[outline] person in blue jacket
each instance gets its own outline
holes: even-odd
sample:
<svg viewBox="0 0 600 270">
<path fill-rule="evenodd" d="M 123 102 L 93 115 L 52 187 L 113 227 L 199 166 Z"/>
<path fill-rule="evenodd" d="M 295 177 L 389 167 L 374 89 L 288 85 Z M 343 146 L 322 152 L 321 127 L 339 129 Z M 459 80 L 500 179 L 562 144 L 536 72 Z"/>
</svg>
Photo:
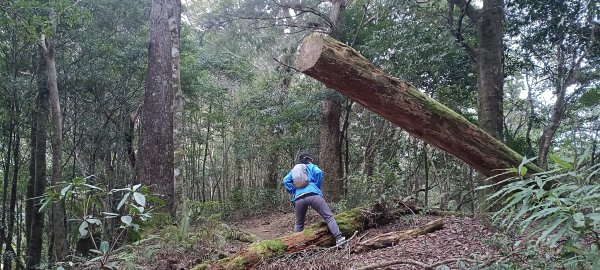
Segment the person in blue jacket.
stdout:
<svg viewBox="0 0 600 270">
<path fill-rule="evenodd" d="M 302 188 L 296 189 L 293 184 L 292 174 L 291 170 L 283 179 L 283 184 L 288 193 L 292 194 L 291 201 L 295 208 L 295 222 L 294 231 L 297 232 L 303 231 L 307 211 L 309 206 L 320 214 L 326 222 L 329 230 L 336 241 L 336 246 L 341 247 L 345 246 L 346 239 L 342 234 L 328 205 L 323 197 L 323 194 L 321 188 L 324 172 L 316 165 L 312 163 L 312 157 L 308 154 L 301 154 L 299 157 L 299 162 L 307 165 L 306 166 L 309 181 L 308 185 Z"/>
</svg>

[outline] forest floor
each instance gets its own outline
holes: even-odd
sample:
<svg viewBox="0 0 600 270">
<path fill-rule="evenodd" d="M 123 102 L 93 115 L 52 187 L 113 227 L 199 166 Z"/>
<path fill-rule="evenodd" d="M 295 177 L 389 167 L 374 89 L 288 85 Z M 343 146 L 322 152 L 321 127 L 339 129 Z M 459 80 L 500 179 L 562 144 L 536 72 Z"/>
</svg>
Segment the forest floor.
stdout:
<svg viewBox="0 0 600 270">
<path fill-rule="evenodd" d="M 492 238 L 493 232 L 478 217 L 468 217 L 446 216 L 444 220 L 444 227 L 440 230 L 401 242 L 397 245 L 360 254 L 350 254 L 347 249 L 342 250 L 318 248 L 298 254 L 288 255 L 265 263 L 257 268 L 262 269 L 346 269 L 357 268 L 389 261 L 406 260 L 412 260 L 427 264 L 431 264 L 450 259 L 465 258 L 470 259 L 489 258 L 495 255 L 493 250 L 487 242 Z M 243 231 L 254 234 L 260 239 L 273 239 L 291 233 L 294 222 L 294 212 L 279 212 L 266 215 L 261 215 L 230 224 Z M 424 215 L 414 215 L 398 219 L 394 222 L 378 228 L 368 230 L 350 241 L 349 245 L 387 232 L 414 229 L 441 217 Z M 315 211 L 310 211 L 306 221 L 308 225 L 322 220 Z M 412 265 L 402 264 L 379 269 L 423 269 Z M 450 269 L 460 269 L 458 263 L 449 263 Z"/>
<path fill-rule="evenodd" d="M 253 269 L 358 269 L 362 267 L 393 261 L 414 261 L 428 265 L 451 259 L 467 259 L 476 260 L 478 265 L 497 255 L 494 232 L 483 218 L 464 216 L 452 216 L 408 215 L 396 220 L 392 223 L 365 231 L 349 241 L 350 247 L 359 241 L 363 241 L 384 233 L 417 228 L 433 220 L 441 218 L 445 221 L 442 229 L 414 238 L 402 241 L 396 245 L 359 254 L 350 253 L 348 248 L 342 249 L 315 247 L 299 253 L 285 255 L 265 262 Z M 196 243 L 189 247 L 182 249 L 180 245 L 167 245 L 163 242 L 155 243 L 157 250 L 144 261 L 137 260 L 135 269 L 168 269 L 178 270 L 191 269 L 199 263 L 232 255 L 248 246 L 247 242 L 226 240 L 217 248 L 206 248 L 206 244 Z M 259 214 L 226 222 L 229 228 L 255 235 L 258 240 L 273 239 L 292 233 L 294 222 L 294 215 L 292 211 L 288 212 L 277 211 L 267 214 Z M 397 264 L 390 266 L 375 269 L 425 269 L 412 264 Z M 460 262 L 446 263 L 446 267 L 431 269 L 468 269 L 474 266 L 466 263 L 467 268 L 461 267 Z M 309 211 L 307 218 L 307 226 L 322 220 L 315 211 Z"/>
</svg>

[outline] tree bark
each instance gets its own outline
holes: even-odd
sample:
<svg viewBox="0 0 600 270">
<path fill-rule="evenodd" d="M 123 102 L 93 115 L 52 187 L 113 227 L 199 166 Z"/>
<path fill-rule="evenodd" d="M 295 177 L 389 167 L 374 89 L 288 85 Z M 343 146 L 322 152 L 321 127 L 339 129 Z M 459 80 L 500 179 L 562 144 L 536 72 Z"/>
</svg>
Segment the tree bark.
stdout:
<svg viewBox="0 0 600 270">
<path fill-rule="evenodd" d="M 40 49 L 37 71 L 37 91 L 36 104 L 32 118 L 30 163 L 29 172 L 30 176 L 27 189 L 26 212 L 28 216 L 26 220 L 27 254 L 27 269 L 35 269 L 41 262 L 43 243 L 44 221 L 44 212 L 40 212 L 41 202 L 41 197 L 45 191 L 46 179 L 46 155 L 47 133 L 49 106 L 49 91 L 44 79 L 46 70 L 44 57 Z"/>
<path fill-rule="evenodd" d="M 8 215 L 7 238 L 12 245 L 13 236 L 16 223 L 16 218 L 15 213 L 17 205 L 17 187 L 20 165 L 20 137 L 19 118 L 20 114 L 19 105 L 15 103 L 14 114 L 15 112 L 13 122 L 15 126 L 14 136 L 13 151 L 13 174 L 11 186 L 11 191 L 10 204 L 8 210 L 9 214 Z M 20 258 L 16 257 L 16 254 L 12 254 L 13 256 L 5 256 L 4 265 L 5 269 L 12 269 L 12 261 L 14 255 L 15 260 L 20 260 Z M 17 233 L 19 236 L 21 232 L 17 231 Z"/>
<path fill-rule="evenodd" d="M 478 108 L 478 124 L 480 128 L 495 138 L 501 141 L 503 140 L 503 69 L 503 41 L 502 26 L 504 5 L 503 0 L 484 0 L 481 14 L 478 25 L 478 34 L 479 46 L 477 50 L 478 88 L 477 104 Z"/>
<path fill-rule="evenodd" d="M 173 41 L 170 26 L 174 19 L 173 15 L 175 7 L 180 5 L 180 0 L 153 0 L 150 16 L 150 34 L 148 67 L 143 105 L 141 111 L 141 128 L 138 152 L 136 159 L 136 175 L 137 181 L 151 187 L 152 191 L 161 195 L 166 203 L 165 210 L 173 215 L 174 207 L 174 177 L 173 126 L 173 59 L 172 55 Z"/>
<path fill-rule="evenodd" d="M 301 46 L 297 64 L 299 69 L 304 73 L 320 81 L 329 87 L 347 96 L 431 145 L 449 153 L 462 160 L 488 177 L 501 173 L 497 170 L 518 166 L 523 158 L 517 153 L 455 112 L 422 93 L 412 85 L 389 75 L 377 68 L 353 49 L 323 34 L 315 33 L 306 38 Z M 527 164 L 530 173 L 540 171 L 538 167 L 533 164 Z"/>
<path fill-rule="evenodd" d="M 503 140 L 503 63 L 502 59 L 503 53 L 503 40 L 502 28 L 504 12 L 504 0 L 483 0 L 483 5 L 480 10 L 472 5 L 470 0 L 448 0 L 448 22 L 453 34 L 457 40 L 465 49 L 474 63 L 477 67 L 477 87 L 478 91 L 477 102 L 478 125 L 482 129 L 497 139 Z M 469 18 L 472 23 L 477 25 L 477 34 L 479 45 L 477 48 L 470 47 L 463 36 L 462 21 L 465 15 Z M 454 6 L 458 7 L 462 13 L 456 24 L 456 29 L 454 29 L 454 21 L 453 16 Z"/>
<path fill-rule="evenodd" d="M 181 18 L 181 2 L 178 0 L 174 4 L 170 20 L 169 21 L 169 27 L 171 32 L 172 44 L 171 54 L 172 58 L 173 112 L 173 125 L 174 177 L 173 181 L 174 187 L 174 212 L 177 216 L 182 212 L 184 207 L 186 207 L 185 189 L 184 164 L 183 160 L 184 154 L 183 110 L 184 106 L 183 94 L 180 82 L 180 40 Z"/>
<path fill-rule="evenodd" d="M 341 199 L 343 191 L 343 184 L 342 144 L 340 128 L 341 104 L 340 98 L 336 95 L 330 93 L 324 102 L 321 119 L 320 138 L 320 153 L 319 164 L 325 173 L 323 181 L 323 189 L 330 201 L 336 202 Z M 329 15 L 330 31 L 330 35 L 335 36 L 339 33 L 342 12 L 346 9 L 346 0 L 332 0 L 332 7 Z"/>
<path fill-rule="evenodd" d="M 5 131 L 4 146 L 4 154 L 3 167 L 2 169 L 4 173 L 3 177 L 2 194 L 2 206 L 1 213 L 0 230 L 0 234 L 5 235 L 6 233 L 6 223 L 7 213 L 6 209 L 8 209 L 7 204 L 7 200 L 10 176 L 10 162 L 12 155 L 12 144 L 14 141 L 12 138 L 14 131 L 14 123 L 8 123 L 8 126 L 4 127 Z M 3 249 L 1 242 L 0 243 L 0 254 L 4 254 Z"/>
<path fill-rule="evenodd" d="M 57 82 L 57 72 L 55 62 L 55 44 L 52 40 L 47 40 L 44 34 L 41 34 L 40 45 L 45 59 L 47 80 L 49 95 L 49 104 L 52 122 L 52 139 L 51 143 L 52 149 L 52 171 L 51 184 L 55 185 L 62 181 L 62 145 L 63 141 L 62 134 L 62 121 L 63 121 Z M 54 261 L 63 261 L 67 258 L 69 251 L 67 241 L 67 237 L 65 219 L 65 209 L 63 200 L 52 204 L 52 212 L 53 234 L 54 244 L 52 256 Z"/>
<path fill-rule="evenodd" d="M 325 173 L 323 181 L 323 189 L 327 199 L 333 202 L 337 202 L 341 199 L 343 190 L 343 179 L 342 152 L 340 140 L 340 127 L 341 103 L 338 96 L 333 95 L 329 95 L 323 106 L 323 111 L 321 120 L 320 141 L 320 151 L 319 164 Z"/>
</svg>

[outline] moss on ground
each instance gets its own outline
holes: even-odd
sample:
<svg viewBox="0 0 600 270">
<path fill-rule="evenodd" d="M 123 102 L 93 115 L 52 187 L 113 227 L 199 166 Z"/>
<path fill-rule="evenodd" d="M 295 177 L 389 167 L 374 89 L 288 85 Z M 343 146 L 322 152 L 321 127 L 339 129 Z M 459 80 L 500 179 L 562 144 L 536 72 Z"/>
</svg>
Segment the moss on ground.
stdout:
<svg viewBox="0 0 600 270">
<path fill-rule="evenodd" d="M 245 269 L 248 262 L 245 257 L 239 256 L 238 257 L 223 259 L 228 261 L 225 262 L 227 263 L 224 263 L 225 268 L 228 269 Z"/>
</svg>

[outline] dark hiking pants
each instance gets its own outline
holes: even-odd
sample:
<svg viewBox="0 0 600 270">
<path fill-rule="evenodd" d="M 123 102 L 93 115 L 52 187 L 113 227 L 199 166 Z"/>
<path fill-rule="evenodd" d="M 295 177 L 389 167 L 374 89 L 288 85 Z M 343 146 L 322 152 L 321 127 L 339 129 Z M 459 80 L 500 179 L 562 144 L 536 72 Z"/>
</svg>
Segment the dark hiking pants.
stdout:
<svg viewBox="0 0 600 270">
<path fill-rule="evenodd" d="M 295 201 L 295 214 L 296 220 L 294 230 L 295 232 L 299 232 L 303 230 L 305 221 L 306 214 L 309 206 L 311 207 L 321 215 L 326 222 L 329 230 L 331 232 L 335 239 L 337 239 L 342 236 L 339 228 L 329 207 L 323 197 L 318 195 L 313 195 L 300 198 Z"/>
</svg>

